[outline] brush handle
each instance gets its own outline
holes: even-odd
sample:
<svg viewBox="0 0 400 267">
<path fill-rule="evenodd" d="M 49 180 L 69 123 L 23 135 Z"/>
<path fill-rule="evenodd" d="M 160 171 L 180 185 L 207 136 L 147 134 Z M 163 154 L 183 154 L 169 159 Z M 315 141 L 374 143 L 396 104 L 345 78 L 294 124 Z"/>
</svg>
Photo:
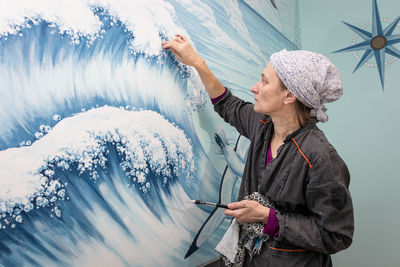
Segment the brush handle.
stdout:
<svg viewBox="0 0 400 267">
<path fill-rule="evenodd" d="M 225 204 L 221 204 L 217 203 L 216 206 L 217 207 L 228 209 L 230 209 L 227 207 L 229 206 Z"/>
<path fill-rule="evenodd" d="M 196 204 L 203 205 L 218 207 L 228 209 L 228 205 L 219 203 L 214 203 L 208 202 L 197 200 L 196 199 L 194 203 Z"/>
</svg>

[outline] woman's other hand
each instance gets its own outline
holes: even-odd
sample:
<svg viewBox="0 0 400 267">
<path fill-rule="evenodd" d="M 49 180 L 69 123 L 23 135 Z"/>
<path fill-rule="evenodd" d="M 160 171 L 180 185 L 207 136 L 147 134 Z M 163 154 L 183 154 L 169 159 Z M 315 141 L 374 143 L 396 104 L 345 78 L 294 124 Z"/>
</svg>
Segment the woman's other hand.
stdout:
<svg viewBox="0 0 400 267">
<path fill-rule="evenodd" d="M 228 209 L 225 210 L 224 214 L 236 218 L 238 222 L 242 224 L 246 223 L 259 222 L 267 223 L 268 219 L 269 211 L 270 209 L 262 205 L 256 201 L 248 200 L 242 200 L 244 201 L 235 202 L 228 204 Z"/>
<path fill-rule="evenodd" d="M 193 66 L 195 67 L 199 65 L 203 62 L 203 60 L 188 41 L 186 36 L 180 34 L 176 34 L 175 36 L 176 37 L 171 40 L 163 42 L 162 45 L 163 49 L 167 49 L 171 51 L 177 58 L 178 60 L 187 65 Z"/>
</svg>

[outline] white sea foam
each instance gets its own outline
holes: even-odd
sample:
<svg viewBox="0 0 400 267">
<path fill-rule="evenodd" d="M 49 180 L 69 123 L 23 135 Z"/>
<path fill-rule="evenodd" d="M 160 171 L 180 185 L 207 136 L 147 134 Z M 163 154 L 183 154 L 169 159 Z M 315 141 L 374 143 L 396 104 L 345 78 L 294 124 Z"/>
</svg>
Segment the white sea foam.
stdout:
<svg viewBox="0 0 400 267">
<path fill-rule="evenodd" d="M 45 20 L 51 23 L 57 24 L 61 33 L 67 32 L 78 37 L 79 34 L 84 35 L 89 35 L 98 32 L 101 26 L 99 19 L 90 11 L 89 1 L 73 0 L 68 1 L 40 0 L 36 1 L 22 0 L 18 1 L 2 0 L 0 2 L 0 34 L 3 35 L 16 34 L 22 27 L 26 26 L 27 19 L 35 21 L 40 20 Z"/>
<path fill-rule="evenodd" d="M 166 2 L 161 0 L 144 0 L 140 1 L 120 0 L 88 0 L 90 6 L 100 6 L 104 8 L 113 16 L 117 18 L 133 33 L 135 37 L 131 44 L 135 49 L 135 51 L 153 55 L 158 55 L 161 50 L 161 40 L 160 33 L 170 37 L 179 32 L 186 34 L 185 30 L 175 24 L 175 13 L 173 6 Z"/>
<path fill-rule="evenodd" d="M 33 1 L 27 0 L 14 1 L 6 0 L 0 0 L 0 35 L 10 35 L 17 34 L 21 28 L 26 27 L 28 21 L 40 22 L 44 20 L 52 24 L 53 27 L 57 27 L 61 33 L 68 33 L 75 41 L 83 36 L 92 39 L 96 39 L 103 25 L 102 23 L 92 10 L 95 7 L 102 7 L 116 20 L 120 20 L 135 36 L 131 44 L 134 51 L 150 55 L 159 55 L 161 51 L 161 41 L 160 33 L 170 37 L 177 32 L 186 33 L 184 29 L 176 25 L 174 21 L 175 15 L 173 6 L 166 2 L 161 0 L 144 0 L 140 1 L 118 0 L 70 0 L 66 1 L 44 0 Z"/>
<path fill-rule="evenodd" d="M 73 163 L 77 166 L 77 170 L 81 173 L 86 172 L 90 173 L 93 179 L 97 178 L 96 167 L 104 167 L 107 160 L 107 144 L 114 144 L 123 159 L 121 167 L 131 179 L 131 183 L 145 193 L 150 189 L 145 177 L 150 170 L 164 178 L 161 182 L 165 184 L 174 176 L 184 176 L 190 180 L 194 171 L 194 161 L 191 142 L 182 130 L 175 126 L 157 113 L 152 111 L 131 111 L 107 106 L 90 110 L 62 120 L 46 135 L 29 146 L 7 149 L 0 152 L 0 161 L 2 165 L 0 169 L 0 213 L 12 212 L 17 205 L 26 211 L 32 210 L 32 200 L 36 196 L 36 206 L 45 206 L 51 202 L 51 197 L 66 193 L 54 172 L 55 165 L 67 171 Z"/>
</svg>

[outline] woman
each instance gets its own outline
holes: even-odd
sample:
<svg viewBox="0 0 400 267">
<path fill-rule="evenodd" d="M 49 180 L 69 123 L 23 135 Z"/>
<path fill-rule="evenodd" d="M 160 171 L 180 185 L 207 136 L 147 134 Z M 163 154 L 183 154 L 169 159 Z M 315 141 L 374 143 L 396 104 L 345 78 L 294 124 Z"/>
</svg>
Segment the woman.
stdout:
<svg viewBox="0 0 400 267">
<path fill-rule="evenodd" d="M 340 98 L 343 92 L 340 76 L 333 64 L 324 56 L 309 51 L 289 51 L 283 50 L 272 55 L 269 63 L 262 72 L 260 80 L 251 89 L 255 100 L 254 104 L 246 102 L 234 96 L 222 85 L 208 68 L 205 62 L 195 51 L 185 36 L 177 34 L 175 38 L 162 44 L 164 49 L 168 49 L 183 63 L 194 67 L 198 72 L 219 115 L 251 141 L 238 198 L 238 202 L 230 203 L 224 215 L 233 216 L 234 220 L 216 249 L 221 253 L 220 266 L 235 266 L 332 266 L 330 255 L 346 248 L 351 245 L 354 228 L 352 200 L 348 189 L 350 176 L 346 165 L 315 123 L 319 121 L 324 122 L 328 120 L 324 103 L 331 102 Z"/>
</svg>

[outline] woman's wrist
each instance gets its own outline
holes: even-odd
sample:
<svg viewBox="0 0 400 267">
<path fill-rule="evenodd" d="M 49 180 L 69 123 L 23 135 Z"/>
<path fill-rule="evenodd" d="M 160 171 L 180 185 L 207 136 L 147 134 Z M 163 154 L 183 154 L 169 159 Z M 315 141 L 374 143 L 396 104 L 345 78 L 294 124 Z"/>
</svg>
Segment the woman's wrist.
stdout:
<svg viewBox="0 0 400 267">
<path fill-rule="evenodd" d="M 201 58 L 203 57 L 198 56 L 198 60 L 197 58 L 192 65 L 198 72 L 202 71 L 206 65 L 205 59 Z"/>
<path fill-rule="evenodd" d="M 200 57 L 196 60 L 197 61 L 191 65 L 195 68 L 199 75 L 208 93 L 210 98 L 215 98 L 219 96 L 225 92 L 225 88 L 219 81 L 208 67 L 204 59 Z"/>
<path fill-rule="evenodd" d="M 270 208 L 263 206 L 262 207 L 264 208 L 262 214 L 262 222 L 265 224 L 267 224 L 269 216 Z"/>
</svg>

